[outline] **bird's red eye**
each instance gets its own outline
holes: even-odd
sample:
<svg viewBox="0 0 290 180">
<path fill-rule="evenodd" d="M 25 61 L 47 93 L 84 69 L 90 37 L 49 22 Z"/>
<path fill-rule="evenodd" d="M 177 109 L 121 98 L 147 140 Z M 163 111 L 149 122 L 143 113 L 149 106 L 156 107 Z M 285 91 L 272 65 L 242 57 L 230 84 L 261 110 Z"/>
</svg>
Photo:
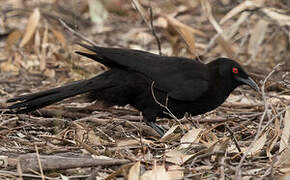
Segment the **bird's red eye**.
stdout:
<svg viewBox="0 0 290 180">
<path fill-rule="evenodd" d="M 238 69 L 237 68 L 233 68 L 232 71 L 234 74 L 238 74 Z"/>
</svg>

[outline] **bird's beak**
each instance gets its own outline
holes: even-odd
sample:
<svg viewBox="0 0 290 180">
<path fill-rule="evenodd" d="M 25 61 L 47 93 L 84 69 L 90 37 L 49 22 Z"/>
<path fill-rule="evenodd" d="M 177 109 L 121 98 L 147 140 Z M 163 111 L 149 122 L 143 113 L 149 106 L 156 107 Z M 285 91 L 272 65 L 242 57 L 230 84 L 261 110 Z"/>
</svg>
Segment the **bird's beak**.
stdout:
<svg viewBox="0 0 290 180">
<path fill-rule="evenodd" d="M 236 77 L 238 81 L 244 82 L 243 83 L 248 85 L 252 88 L 258 92 L 260 92 L 260 90 L 258 86 L 255 81 L 251 78 L 250 77 L 246 78 Z"/>
</svg>

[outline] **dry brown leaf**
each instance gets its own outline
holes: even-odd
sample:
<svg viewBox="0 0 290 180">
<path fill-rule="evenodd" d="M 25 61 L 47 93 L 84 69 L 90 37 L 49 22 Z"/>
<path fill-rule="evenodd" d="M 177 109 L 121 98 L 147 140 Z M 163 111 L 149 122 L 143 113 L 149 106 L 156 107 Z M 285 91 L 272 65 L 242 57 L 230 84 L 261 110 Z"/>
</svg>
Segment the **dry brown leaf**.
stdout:
<svg viewBox="0 0 290 180">
<path fill-rule="evenodd" d="M 127 140 L 120 140 L 117 142 L 117 146 L 119 147 L 128 146 L 137 145 L 141 142 L 139 141 L 138 143 L 138 141 L 134 139 L 131 139 Z"/>
<path fill-rule="evenodd" d="M 8 62 L 1 63 L 0 66 L 1 71 L 6 72 L 18 72 L 19 71 L 19 67 L 15 65 L 12 63 L 10 62 L 12 61 L 6 61 Z"/>
<path fill-rule="evenodd" d="M 229 141 L 230 143 L 230 138 L 226 137 L 222 138 L 224 139 L 215 140 L 217 141 L 207 142 L 203 142 L 204 145 L 208 147 L 208 149 L 203 150 L 198 152 L 198 153 L 195 154 L 197 155 L 206 154 L 215 152 L 222 151 L 224 152 L 229 149 L 228 147 Z M 219 158 L 219 156 L 216 157 Z"/>
<path fill-rule="evenodd" d="M 153 40 L 154 40 L 154 36 L 150 33 L 146 32 L 145 33 L 143 28 L 135 28 L 130 30 L 125 34 L 124 35 L 124 39 L 126 39 L 133 42 L 137 42 L 137 44 L 142 44 L 143 47 L 139 46 L 142 48 L 140 49 L 144 49 L 144 45 L 145 46 Z M 136 45 L 135 43 L 134 45 Z"/>
<path fill-rule="evenodd" d="M 34 39 L 34 51 L 36 55 L 40 55 L 40 51 L 41 43 L 39 30 L 36 30 L 35 36 Z"/>
<path fill-rule="evenodd" d="M 224 34 L 226 39 L 231 39 L 235 34 L 236 36 L 237 31 L 238 33 L 240 29 L 240 27 L 242 24 L 243 23 L 247 20 L 250 14 L 249 12 L 244 12 L 239 16 L 238 20 L 233 23 L 230 27 L 225 29 L 224 32 L 225 30 Z"/>
<path fill-rule="evenodd" d="M 135 7 L 139 12 L 143 18 L 143 19 L 149 28 L 150 26 L 151 28 L 150 23 L 150 19 L 147 12 L 142 6 L 139 1 L 140 0 L 131 0 Z"/>
<path fill-rule="evenodd" d="M 89 153 L 93 155 L 99 155 L 100 153 L 96 150 L 84 142 L 77 139 L 76 140 L 76 141 L 78 144 L 79 145 L 83 148 L 81 149 L 80 150 L 84 153 Z"/>
<path fill-rule="evenodd" d="M 55 77 L 55 70 L 54 69 L 50 69 L 46 68 L 43 73 L 46 77 L 52 78 Z"/>
<path fill-rule="evenodd" d="M 7 168 L 8 166 L 8 156 L 0 155 L 0 167 L 3 168 Z"/>
<path fill-rule="evenodd" d="M 224 137 L 224 138 L 220 140 L 220 141 L 217 145 L 214 150 L 216 152 L 221 152 L 225 153 L 229 145 L 230 139 L 229 137 Z M 224 159 L 224 154 L 217 154 L 216 158 L 216 162 L 220 162 L 223 157 Z"/>
<path fill-rule="evenodd" d="M 279 168 L 280 171 L 285 172 L 290 171 L 290 149 L 288 148 L 284 149 L 284 150 L 278 158 L 278 160 L 274 165 L 274 167 Z"/>
<path fill-rule="evenodd" d="M 228 137 L 223 137 L 223 138 L 219 140 L 217 144 L 215 146 L 214 151 L 216 152 L 220 152 L 220 151 L 224 152 L 226 151 L 230 141 L 230 138 Z"/>
<path fill-rule="evenodd" d="M 92 155 L 92 158 L 97 159 L 109 160 L 113 160 L 113 158 L 111 157 L 106 156 L 102 155 Z"/>
<path fill-rule="evenodd" d="M 5 63 L 0 63 L 0 69 L 5 72 L 18 72 L 20 68 L 22 60 L 22 55 L 20 53 L 16 52 L 10 57 L 9 57 L 8 61 L 4 62 Z"/>
<path fill-rule="evenodd" d="M 133 165 L 130 169 L 129 171 L 128 180 L 138 180 L 140 176 L 140 161 L 139 161 Z"/>
<path fill-rule="evenodd" d="M 76 131 L 75 136 L 77 139 L 77 140 L 81 142 L 82 141 L 85 139 L 87 132 L 87 130 L 80 124 L 75 122 L 73 123 L 76 128 Z"/>
<path fill-rule="evenodd" d="M 200 133 L 203 129 L 197 128 L 198 129 L 194 128 L 193 129 L 189 131 L 180 139 L 180 143 L 183 143 L 180 145 L 180 149 L 189 147 L 191 144 L 192 143 L 196 140 Z"/>
<path fill-rule="evenodd" d="M 230 1 L 231 0 L 221 0 L 222 4 L 225 5 L 229 5 Z"/>
<path fill-rule="evenodd" d="M 210 133 L 210 137 L 205 137 L 210 139 L 207 139 L 210 141 L 204 141 L 202 138 L 199 142 L 201 143 L 205 146 L 210 149 L 212 148 L 213 148 L 213 145 L 214 147 L 217 142 L 218 144 L 218 140 L 219 141 L 217 137 L 213 137 L 216 135 L 212 133 Z M 203 134 L 207 134 L 205 130 L 203 133 Z M 214 149 L 210 150 L 212 151 Z"/>
<path fill-rule="evenodd" d="M 239 153 L 239 152 L 236 145 L 232 144 L 227 148 L 227 152 L 230 153 Z M 246 148 L 242 147 L 240 147 L 241 151 L 244 152 L 246 151 Z"/>
<path fill-rule="evenodd" d="M 207 37 L 207 34 L 197 29 L 191 27 L 185 24 L 170 16 L 165 16 L 166 20 L 167 18 L 168 23 L 174 26 L 179 27 L 180 27 L 187 30 L 193 34 L 198 35 L 203 37 Z"/>
<path fill-rule="evenodd" d="M 219 24 L 217 22 L 214 18 L 214 16 L 212 14 L 212 9 L 208 0 L 201 0 L 201 4 L 203 9 L 207 16 L 210 22 L 218 33 L 222 33 L 223 31 Z"/>
<path fill-rule="evenodd" d="M 128 140 L 120 140 L 117 142 L 117 146 L 120 147 L 129 146 L 140 145 L 140 143 L 141 143 L 139 139 L 138 140 L 136 139 L 132 139 Z M 143 139 L 142 137 L 142 143 L 147 144 L 152 144 L 153 142 L 151 140 Z"/>
<path fill-rule="evenodd" d="M 252 0 L 259 5 L 263 5 L 264 4 L 266 0 Z"/>
<path fill-rule="evenodd" d="M 221 35 L 217 37 L 216 40 L 219 45 L 224 49 L 228 57 L 233 58 L 235 57 L 236 52 L 233 44 L 226 40 L 225 39 L 222 35 Z"/>
<path fill-rule="evenodd" d="M 170 178 L 170 180 L 176 180 L 183 179 L 184 177 L 184 169 L 182 167 L 175 165 L 170 166 L 168 167 L 168 171 L 167 172 Z"/>
<path fill-rule="evenodd" d="M 277 96 L 269 98 L 269 100 L 268 100 L 270 104 L 275 105 L 275 106 L 282 103 L 283 104 L 281 100 L 281 99 L 285 99 L 286 101 L 290 102 L 290 96 L 288 95 L 279 95 L 281 96 Z"/>
<path fill-rule="evenodd" d="M 23 38 L 22 39 L 20 43 L 20 47 L 24 47 L 29 41 L 32 37 L 39 23 L 40 17 L 40 12 L 38 8 L 35 8 L 30 17 L 29 18 L 29 19 L 26 26 L 26 30 Z"/>
<path fill-rule="evenodd" d="M 187 47 L 187 48 L 192 55 L 197 56 L 196 51 L 195 43 L 195 39 L 194 34 L 193 34 L 186 29 L 179 26 L 174 26 L 174 29 L 181 38 L 185 43 Z M 172 48 L 176 48 L 177 43 L 179 38 L 178 37 L 177 35 L 174 40 L 174 38 L 173 36 L 171 41 L 173 45 L 172 44 Z M 172 26 L 171 24 L 170 28 Z"/>
<path fill-rule="evenodd" d="M 221 47 L 226 51 L 228 57 L 234 58 L 236 53 L 236 52 L 232 43 L 228 40 L 226 40 L 223 30 L 219 24 L 217 22 L 212 14 L 212 9 L 208 0 L 201 0 L 201 4 L 203 9 L 207 16 L 210 22 L 218 33 L 219 35 L 216 39 L 216 40 Z"/>
<path fill-rule="evenodd" d="M 290 26 L 290 16 L 286 13 L 288 12 L 283 12 L 278 9 L 272 8 L 267 8 L 263 7 L 264 3 L 264 0 L 252 0 L 254 1 L 247 0 L 242 3 L 234 8 L 228 13 L 220 20 L 220 24 L 222 24 L 238 14 L 245 11 L 246 10 L 253 10 L 257 8 L 259 8 L 259 12 L 261 13 L 256 13 L 259 15 L 263 17 L 264 18 L 265 16 L 273 20 L 278 24 L 281 26 Z"/>
<path fill-rule="evenodd" d="M 88 140 L 91 144 L 96 145 L 102 145 L 102 141 L 100 137 L 98 136 L 96 136 L 95 132 L 92 130 L 91 129 L 88 133 Z"/>
<path fill-rule="evenodd" d="M 181 165 L 194 156 L 195 154 L 188 155 L 183 153 L 183 152 L 176 150 L 172 150 L 168 152 L 167 151 L 166 156 L 167 156 L 166 161 L 169 162 L 179 165 Z"/>
<path fill-rule="evenodd" d="M 160 16 L 162 17 L 158 17 L 156 21 L 156 25 L 154 26 L 159 27 L 166 29 L 168 26 L 168 21 L 166 17 L 164 17 Z"/>
<path fill-rule="evenodd" d="M 275 120 L 275 128 L 272 133 L 274 133 L 272 137 L 269 141 L 269 143 L 267 149 L 266 148 L 267 157 L 271 158 L 272 157 L 271 152 L 271 151 L 276 144 L 276 141 L 277 143 L 279 136 L 280 138 L 280 121 L 277 117 Z"/>
<path fill-rule="evenodd" d="M 206 37 L 206 34 L 198 30 L 184 24 L 174 18 L 170 16 L 166 16 L 169 26 L 168 27 L 168 31 L 170 31 L 172 29 L 178 33 L 187 46 L 189 50 L 192 55 L 197 56 L 196 50 L 195 39 L 195 34 L 197 34 L 201 36 Z"/>
<path fill-rule="evenodd" d="M 206 165 L 202 166 L 199 166 L 195 168 L 193 168 L 195 172 L 196 171 L 205 171 L 213 169 L 215 167 L 212 165 Z"/>
<path fill-rule="evenodd" d="M 289 171 L 285 172 L 287 173 L 283 175 L 278 178 L 277 180 L 289 180 L 290 178 L 290 168 Z"/>
<path fill-rule="evenodd" d="M 285 114 L 284 120 L 283 122 L 284 126 L 281 137 L 280 146 L 279 152 L 282 152 L 285 148 L 289 148 L 288 141 L 289 143 L 290 127 L 290 108 L 288 108 Z"/>
<path fill-rule="evenodd" d="M 66 45 L 66 40 L 62 32 L 61 32 L 56 29 L 52 28 L 51 30 L 53 34 L 60 43 L 62 47 L 65 47 Z"/>
<path fill-rule="evenodd" d="M 107 0 L 105 4 L 106 9 L 110 12 L 113 12 L 114 14 L 125 15 L 128 13 L 126 5 L 127 4 L 123 2 L 125 1 L 119 0 L 109 0 L 109 1 Z"/>
<path fill-rule="evenodd" d="M 42 44 L 41 48 L 40 63 L 40 70 L 42 71 L 46 69 L 47 48 L 48 38 L 48 25 L 46 22 L 44 31 L 43 33 Z"/>
<path fill-rule="evenodd" d="M 264 8 L 263 7 L 262 12 L 265 14 L 281 26 L 290 26 L 290 19 L 289 12 L 287 15 L 287 12 L 282 12 L 285 13 L 285 15 L 284 13 L 283 15 L 281 11 L 280 13 L 278 9 L 270 8 Z"/>
<path fill-rule="evenodd" d="M 248 53 L 251 54 L 252 57 L 255 57 L 264 38 L 269 23 L 266 21 L 262 19 L 261 18 L 252 30 L 251 35 L 250 41 L 249 39 Z"/>
<path fill-rule="evenodd" d="M 258 7 L 261 7 L 262 3 L 254 1 L 250 1 L 249 0 L 245 1 L 240 4 L 227 13 L 220 21 L 220 24 L 223 24 L 224 23 L 233 17 L 242 12 L 246 10 L 250 10 L 254 9 Z"/>
<path fill-rule="evenodd" d="M 174 132 L 179 126 L 180 125 L 176 125 L 172 127 L 162 136 L 164 137 L 160 137 L 162 138 L 158 141 L 163 142 L 164 142 L 168 140 L 173 136 L 174 136 Z"/>
<path fill-rule="evenodd" d="M 267 132 L 269 131 L 266 131 L 266 132 L 262 134 L 258 140 L 254 143 L 253 147 L 249 150 L 249 154 L 253 155 L 253 156 L 258 153 L 259 153 L 261 149 L 262 149 L 265 144 L 267 135 L 268 134 Z"/>
<path fill-rule="evenodd" d="M 195 42 L 195 38 L 194 34 L 190 33 L 190 31 L 188 31 L 188 29 L 180 27 L 178 27 L 177 30 L 180 35 L 185 42 L 191 54 L 195 56 L 198 56 L 196 50 Z"/>
<path fill-rule="evenodd" d="M 281 168 L 279 168 L 279 172 L 285 173 L 290 172 L 290 166 L 288 164 L 288 166 Z M 288 180 L 287 178 L 286 180 Z"/>
<path fill-rule="evenodd" d="M 49 24 L 45 23 L 45 28 L 44 29 L 42 42 L 42 46 L 46 46 L 46 45 L 48 42 L 48 25 Z"/>
<path fill-rule="evenodd" d="M 166 171 L 165 167 L 163 166 L 156 166 L 156 163 L 153 167 L 153 169 L 149 171 L 147 171 L 141 176 L 140 180 L 171 180 L 169 175 Z"/>
<path fill-rule="evenodd" d="M 6 41 L 5 46 L 5 51 L 9 51 L 11 49 L 12 45 L 16 43 L 21 37 L 23 33 L 23 32 L 19 30 L 16 30 L 11 33 L 9 35 Z"/>
</svg>

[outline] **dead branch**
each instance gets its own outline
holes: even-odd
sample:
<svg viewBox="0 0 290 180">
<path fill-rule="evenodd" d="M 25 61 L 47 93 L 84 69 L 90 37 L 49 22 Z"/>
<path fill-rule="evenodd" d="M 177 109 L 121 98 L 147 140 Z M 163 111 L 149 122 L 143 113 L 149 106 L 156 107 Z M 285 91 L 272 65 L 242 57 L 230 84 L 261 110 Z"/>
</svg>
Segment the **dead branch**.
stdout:
<svg viewBox="0 0 290 180">
<path fill-rule="evenodd" d="M 52 155 L 53 156 L 40 155 L 39 157 L 42 167 L 43 171 L 54 170 L 66 169 L 79 168 L 89 167 L 104 166 L 113 166 L 125 164 L 130 163 L 130 161 L 129 160 L 119 159 L 103 159 L 81 158 L 71 158 Z M 37 155 L 33 153 L 34 154 L 27 154 L 19 156 L 19 162 L 21 166 L 23 172 L 30 172 L 31 170 L 38 171 L 39 171 L 39 167 Z"/>
</svg>

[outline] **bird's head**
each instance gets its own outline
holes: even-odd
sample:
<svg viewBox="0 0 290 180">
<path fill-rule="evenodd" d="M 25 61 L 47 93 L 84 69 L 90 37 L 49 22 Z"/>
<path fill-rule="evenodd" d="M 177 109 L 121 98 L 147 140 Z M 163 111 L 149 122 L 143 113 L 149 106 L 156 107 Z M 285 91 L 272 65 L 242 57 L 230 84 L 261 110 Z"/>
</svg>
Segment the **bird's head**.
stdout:
<svg viewBox="0 0 290 180">
<path fill-rule="evenodd" d="M 223 78 L 229 80 L 227 81 L 231 81 L 229 83 L 235 86 L 244 85 L 244 84 L 249 86 L 255 90 L 259 92 L 259 88 L 257 84 L 255 82 L 246 72 L 241 66 L 241 65 L 236 62 L 233 60 L 226 58 L 218 58 L 215 62 L 218 66 L 219 75 Z"/>
</svg>

